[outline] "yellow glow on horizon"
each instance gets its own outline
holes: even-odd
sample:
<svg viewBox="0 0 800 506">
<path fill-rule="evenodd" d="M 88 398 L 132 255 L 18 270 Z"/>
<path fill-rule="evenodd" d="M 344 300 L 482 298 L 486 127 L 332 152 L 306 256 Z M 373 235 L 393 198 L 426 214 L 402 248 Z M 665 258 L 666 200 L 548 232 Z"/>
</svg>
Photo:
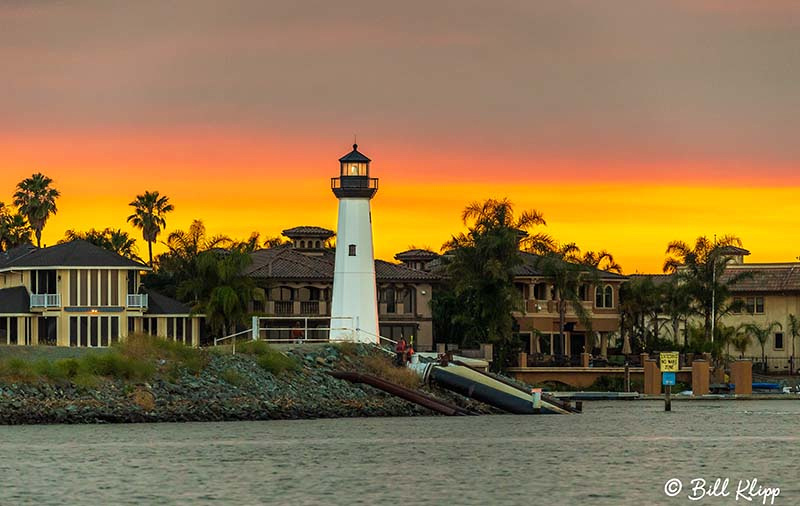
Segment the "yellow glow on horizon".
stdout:
<svg viewBox="0 0 800 506">
<path fill-rule="evenodd" d="M 533 207 L 543 213 L 549 225 L 540 229 L 562 242 L 576 242 L 584 251 L 605 249 L 613 253 L 626 272 L 660 272 L 667 243 L 677 239 L 692 242 L 698 235 L 737 234 L 752 253 L 749 262 L 793 261 L 800 252 L 800 240 L 793 234 L 800 212 L 797 187 L 775 188 L 641 185 L 637 184 L 512 183 L 490 184 L 464 182 L 448 183 L 408 182 L 385 177 L 372 203 L 375 256 L 392 261 L 394 254 L 413 245 L 438 250 L 449 237 L 465 229 L 459 218 L 462 210 L 470 201 L 508 197 L 519 211 Z M 175 229 L 186 229 L 193 219 L 203 219 L 209 235 L 224 234 L 243 240 L 256 230 L 262 237 L 279 235 L 281 230 L 299 225 L 317 225 L 336 230 L 337 204 L 326 179 L 257 179 L 226 181 L 222 178 L 189 181 L 171 177 L 150 185 L 125 183 L 98 195 L 80 182 L 60 181 L 62 196 L 58 201 L 59 213 L 49 220 L 42 236 L 45 243 L 54 244 L 66 230 L 111 227 L 130 231 L 139 241 L 140 255 L 146 255 L 146 242 L 124 221 L 132 209 L 127 205 L 137 192 L 153 188 L 168 196 L 177 209 L 167 217 L 168 228 L 159 240 Z M 163 245 L 155 245 L 155 252 L 164 251 Z"/>
</svg>

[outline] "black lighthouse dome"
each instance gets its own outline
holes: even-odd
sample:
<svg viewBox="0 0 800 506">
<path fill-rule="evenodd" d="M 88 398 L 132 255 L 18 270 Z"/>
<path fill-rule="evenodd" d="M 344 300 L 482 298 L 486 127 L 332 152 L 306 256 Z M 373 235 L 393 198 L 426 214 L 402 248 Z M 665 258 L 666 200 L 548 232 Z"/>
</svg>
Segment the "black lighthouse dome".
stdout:
<svg viewBox="0 0 800 506">
<path fill-rule="evenodd" d="M 358 151 L 358 145 L 353 143 L 353 150 L 339 159 L 340 165 L 340 176 L 331 179 L 331 188 L 337 198 L 372 198 L 378 189 L 378 178 L 369 178 L 369 165 L 371 161 L 368 157 Z"/>
</svg>

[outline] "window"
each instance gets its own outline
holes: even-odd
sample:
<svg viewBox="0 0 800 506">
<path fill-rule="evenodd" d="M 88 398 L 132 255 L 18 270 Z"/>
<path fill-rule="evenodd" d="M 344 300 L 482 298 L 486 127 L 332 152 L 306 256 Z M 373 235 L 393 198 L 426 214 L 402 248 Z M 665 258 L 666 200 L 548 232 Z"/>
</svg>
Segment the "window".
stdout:
<svg viewBox="0 0 800 506">
<path fill-rule="evenodd" d="M 546 283 L 536 283 L 533 288 L 534 294 L 534 299 L 539 300 L 546 300 L 547 296 L 547 287 Z"/>
<path fill-rule="evenodd" d="M 306 241 L 302 240 L 300 242 L 300 248 L 303 249 L 305 248 L 305 242 Z"/>
<path fill-rule="evenodd" d="M 744 307 L 744 300 L 740 297 L 734 297 L 732 307 L 733 305 L 734 310 L 734 314 L 740 314 L 742 311 L 742 307 Z"/>
<path fill-rule="evenodd" d="M 611 286 L 606 286 L 605 289 L 604 297 L 605 301 L 605 307 L 607 308 L 611 308 L 614 306 L 613 299 L 613 290 Z"/>
<path fill-rule="evenodd" d="M 764 314 L 764 297 L 748 297 L 745 301 L 745 312 L 749 314 Z"/>
<path fill-rule="evenodd" d="M 778 350 L 782 350 L 784 347 L 784 334 L 781 332 L 776 332 L 774 338 L 774 349 Z"/>
<path fill-rule="evenodd" d="M 349 256 L 356 256 L 356 245 L 354 244 L 350 244 L 349 247 Z"/>
<path fill-rule="evenodd" d="M 589 293 L 588 286 L 584 284 L 583 284 L 579 286 L 579 297 L 581 301 L 588 301 L 589 299 Z"/>
<path fill-rule="evenodd" d="M 604 287 L 600 286 L 596 287 L 595 298 L 595 307 L 600 308 L 614 308 L 613 293 L 613 289 L 609 284 Z"/>
</svg>

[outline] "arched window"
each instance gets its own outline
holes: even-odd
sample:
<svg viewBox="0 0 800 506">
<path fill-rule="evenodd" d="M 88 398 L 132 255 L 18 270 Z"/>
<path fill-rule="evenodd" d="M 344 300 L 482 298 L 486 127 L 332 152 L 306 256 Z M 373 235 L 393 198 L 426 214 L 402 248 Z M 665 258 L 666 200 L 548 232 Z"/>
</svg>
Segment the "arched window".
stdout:
<svg viewBox="0 0 800 506">
<path fill-rule="evenodd" d="M 293 291 L 291 287 L 282 286 L 280 287 L 274 287 L 270 289 L 269 294 L 269 300 L 276 301 L 289 301 L 293 300 Z"/>
<path fill-rule="evenodd" d="M 318 239 L 315 243 L 315 248 L 319 249 L 320 247 L 321 249 L 321 243 Z"/>
<path fill-rule="evenodd" d="M 300 242 L 300 248 L 303 249 L 305 248 L 305 242 L 306 241 L 302 240 Z"/>
<path fill-rule="evenodd" d="M 595 292 L 595 306 L 599 308 L 605 307 L 604 306 L 603 287 L 599 286 L 597 286 Z"/>
<path fill-rule="evenodd" d="M 604 297 L 605 307 L 608 308 L 612 308 L 614 304 L 613 303 L 613 290 L 611 286 L 606 286 L 604 292 Z"/>
</svg>

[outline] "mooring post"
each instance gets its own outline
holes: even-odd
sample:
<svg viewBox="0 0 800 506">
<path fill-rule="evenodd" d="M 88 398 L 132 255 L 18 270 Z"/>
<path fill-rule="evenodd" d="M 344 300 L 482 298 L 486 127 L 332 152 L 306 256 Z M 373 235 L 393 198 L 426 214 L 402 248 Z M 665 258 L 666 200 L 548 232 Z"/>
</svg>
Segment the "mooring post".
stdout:
<svg viewBox="0 0 800 506">
<path fill-rule="evenodd" d="M 624 366 L 624 384 L 625 392 L 630 392 L 631 390 L 630 371 L 630 367 L 628 362 L 626 359 Z"/>
<path fill-rule="evenodd" d="M 665 388 L 665 411 L 667 412 L 671 411 L 671 385 L 666 385 Z"/>
</svg>

